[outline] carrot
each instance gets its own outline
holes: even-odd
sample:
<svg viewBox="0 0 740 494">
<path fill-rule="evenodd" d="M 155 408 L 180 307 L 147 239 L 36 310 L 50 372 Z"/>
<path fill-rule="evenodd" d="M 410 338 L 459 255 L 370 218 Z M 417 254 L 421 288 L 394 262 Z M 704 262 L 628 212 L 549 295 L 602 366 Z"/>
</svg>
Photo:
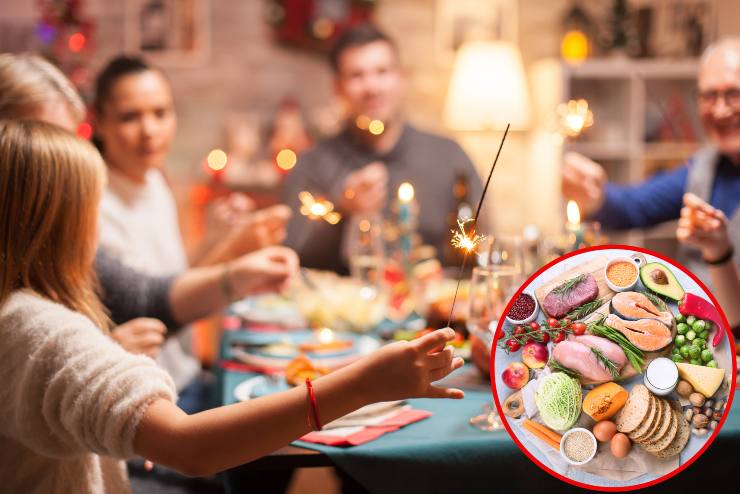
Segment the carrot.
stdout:
<svg viewBox="0 0 740 494">
<path fill-rule="evenodd" d="M 527 419 L 527 421 L 531 422 L 531 425 L 550 437 L 551 439 L 559 444 L 561 440 L 562 436 L 554 431 L 545 426 L 544 425 Z"/>
<path fill-rule="evenodd" d="M 560 435 L 541 425 L 526 418 L 523 422 L 523 427 L 540 439 L 555 449 L 560 450 Z"/>
</svg>

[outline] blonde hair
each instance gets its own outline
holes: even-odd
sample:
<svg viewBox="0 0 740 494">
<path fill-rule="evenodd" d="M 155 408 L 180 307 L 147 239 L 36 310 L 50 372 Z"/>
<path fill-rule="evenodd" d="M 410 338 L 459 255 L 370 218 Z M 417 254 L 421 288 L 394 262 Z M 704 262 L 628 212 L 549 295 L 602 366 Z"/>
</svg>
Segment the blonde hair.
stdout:
<svg viewBox="0 0 740 494">
<path fill-rule="evenodd" d="M 27 118 L 28 114 L 47 102 L 58 101 L 65 103 L 71 114 L 77 122 L 83 121 L 85 114 L 85 106 L 79 94 L 67 77 L 56 67 L 41 57 L 29 54 L 15 54 L 5 53 L 0 55 L 0 118 Z"/>
<path fill-rule="evenodd" d="M 98 205 L 105 182 L 105 165 L 99 153 L 91 144 L 56 126 L 47 123 L 19 120 L 0 120 L 0 306 L 14 290 L 27 289 L 85 315 L 106 331 L 110 328 L 109 320 L 95 290 L 97 286 L 93 268 L 97 239 L 97 223 Z"/>
</svg>

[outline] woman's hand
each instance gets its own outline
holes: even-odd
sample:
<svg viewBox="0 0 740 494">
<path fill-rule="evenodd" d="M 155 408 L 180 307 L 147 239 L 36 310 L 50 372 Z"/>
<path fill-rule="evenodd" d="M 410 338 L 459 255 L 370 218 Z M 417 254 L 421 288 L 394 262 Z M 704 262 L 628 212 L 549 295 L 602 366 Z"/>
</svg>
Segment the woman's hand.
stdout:
<svg viewBox="0 0 740 494">
<path fill-rule="evenodd" d="M 684 204 L 681 213 L 676 234 L 678 240 L 683 243 L 700 249 L 704 258 L 709 261 L 719 259 L 731 249 L 731 243 L 729 238 L 727 218 L 722 211 L 711 206 L 695 195 L 688 193 L 683 196 Z"/>
<path fill-rule="evenodd" d="M 439 387 L 432 384 L 463 365 L 463 359 L 453 357 L 453 348 L 445 346 L 446 342 L 451 341 L 455 335 L 454 329 L 444 328 L 425 335 L 413 341 L 399 341 L 385 346 L 351 366 L 356 375 L 357 384 L 367 395 L 369 402 L 388 401 L 415 397 L 424 398 L 446 398 L 461 399 L 464 395 L 463 391 L 458 389 Z"/>
<path fill-rule="evenodd" d="M 148 318 L 138 318 L 129 321 L 114 328 L 111 333 L 112 338 L 116 341 L 126 350 L 130 353 L 137 354 L 143 354 L 153 358 L 157 356 L 164 341 L 167 328 L 162 322 L 156 319 Z"/>
<path fill-rule="evenodd" d="M 273 246 L 264 248 L 241 257 L 230 263 L 229 277 L 234 294 L 240 297 L 266 292 L 279 292 L 286 289 L 292 277 L 299 270 L 299 262 L 297 254 L 290 248 L 279 246 Z"/>
</svg>

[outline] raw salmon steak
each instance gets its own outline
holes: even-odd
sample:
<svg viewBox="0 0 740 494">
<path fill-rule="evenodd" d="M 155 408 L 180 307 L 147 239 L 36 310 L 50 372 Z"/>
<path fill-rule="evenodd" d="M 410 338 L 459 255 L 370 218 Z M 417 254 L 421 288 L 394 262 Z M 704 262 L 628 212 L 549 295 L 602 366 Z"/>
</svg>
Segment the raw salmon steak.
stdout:
<svg viewBox="0 0 740 494">
<path fill-rule="evenodd" d="M 612 308 L 614 312 L 624 319 L 632 320 L 645 319 L 657 319 L 667 326 L 671 326 L 673 322 L 673 316 L 671 312 L 667 311 L 661 311 L 643 294 L 636 292 L 629 291 L 616 294 L 611 301 Z"/>
<path fill-rule="evenodd" d="M 623 334 L 638 348 L 644 351 L 655 351 L 663 349 L 672 342 L 672 338 L 671 329 L 660 321 L 655 319 L 625 320 L 614 314 L 610 314 L 605 320 L 605 324 L 619 331 Z"/>
</svg>

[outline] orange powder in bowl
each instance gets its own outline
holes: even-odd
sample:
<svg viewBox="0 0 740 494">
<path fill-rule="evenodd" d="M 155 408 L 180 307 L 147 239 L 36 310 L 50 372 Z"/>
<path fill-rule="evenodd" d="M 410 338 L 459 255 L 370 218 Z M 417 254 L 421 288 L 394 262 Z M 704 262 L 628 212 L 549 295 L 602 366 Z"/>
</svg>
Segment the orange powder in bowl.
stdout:
<svg viewBox="0 0 740 494">
<path fill-rule="evenodd" d="M 633 263 L 625 261 L 618 261 L 608 266 L 606 275 L 613 284 L 620 287 L 628 286 L 636 280 L 637 276 L 637 270 Z"/>
</svg>

